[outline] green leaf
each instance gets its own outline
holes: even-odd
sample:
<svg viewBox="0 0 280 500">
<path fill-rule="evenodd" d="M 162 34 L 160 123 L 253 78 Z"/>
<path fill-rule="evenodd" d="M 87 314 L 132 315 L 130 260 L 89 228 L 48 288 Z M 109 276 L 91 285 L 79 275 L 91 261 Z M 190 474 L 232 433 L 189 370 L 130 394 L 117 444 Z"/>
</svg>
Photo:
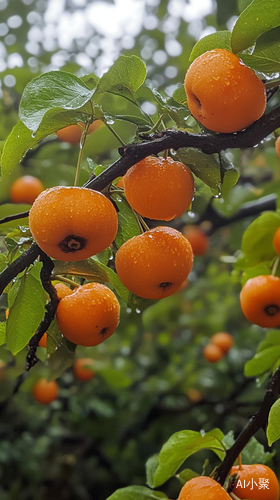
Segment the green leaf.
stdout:
<svg viewBox="0 0 280 500">
<path fill-rule="evenodd" d="M 241 13 L 234 26 L 232 33 L 231 43 L 233 52 L 236 53 L 243 51 L 253 46 L 260 35 L 280 25 L 280 5 L 279 0 L 266 0 L 265 2 L 262 0 L 253 0 L 247 8 Z"/>
<path fill-rule="evenodd" d="M 184 485 L 186 482 L 195 477 L 197 477 L 200 475 L 190 469 L 185 469 L 175 476 L 178 478 L 182 485 Z"/>
<path fill-rule="evenodd" d="M 85 112 L 91 113 L 91 105 L 85 106 L 93 96 L 94 90 L 90 90 L 81 79 L 70 73 L 62 71 L 53 71 L 45 73 L 34 79 L 25 87 L 21 100 L 19 108 L 19 115 L 21 120 L 27 128 L 34 132 L 37 131 L 45 114 L 50 110 L 56 109 L 56 113 L 62 110 L 77 110 L 84 107 Z"/>
<path fill-rule="evenodd" d="M 1 322 L 0 325 L 0 346 L 6 343 L 6 322 Z"/>
<path fill-rule="evenodd" d="M 192 50 L 189 58 L 190 62 L 194 61 L 197 57 L 203 54 L 208 51 L 218 48 L 222 48 L 231 51 L 231 31 L 218 31 L 202 38 L 195 44 Z"/>
<path fill-rule="evenodd" d="M 124 286 L 121 282 L 118 276 L 114 271 L 104 264 L 99 261 L 97 257 L 93 257 L 84 261 L 70 262 L 55 261 L 54 274 L 62 275 L 66 275 L 79 276 L 89 281 L 96 281 L 104 283 L 111 283 L 115 290 L 122 299 L 127 303 L 129 299 L 129 292 Z"/>
<path fill-rule="evenodd" d="M 265 451 L 264 446 L 260 443 L 259 443 L 255 437 L 252 437 L 241 452 L 241 460 L 242 464 L 247 464 L 247 465 L 259 463 L 265 463 L 270 459 L 272 458 L 273 454 L 274 453 L 269 453 Z"/>
<path fill-rule="evenodd" d="M 106 500 L 167 500 L 168 498 L 164 493 L 150 490 L 149 488 L 141 486 L 129 486 L 127 487 L 116 490 L 113 494 L 109 496 Z"/>
<path fill-rule="evenodd" d="M 47 342 L 48 364 L 50 371 L 50 378 L 53 380 L 57 378 L 62 375 L 66 369 L 73 365 L 75 357 L 75 352 L 76 346 L 72 343 L 67 340 L 61 333 L 58 327 L 56 317 L 52 322 L 48 330 Z"/>
<path fill-rule="evenodd" d="M 209 449 L 215 452 L 220 459 L 224 458 L 225 452 L 222 442 L 224 435 L 219 429 L 215 429 L 207 433 L 203 434 L 199 432 L 188 430 L 184 431 L 180 431 L 172 435 L 169 439 L 163 446 L 158 456 L 158 465 L 152 478 L 152 484 L 154 488 L 162 484 L 175 474 L 178 469 L 189 456 L 202 449 Z"/>
<path fill-rule="evenodd" d="M 273 346 L 262 350 L 262 351 L 256 353 L 254 357 L 250 360 L 246 362 L 244 370 L 245 376 L 250 377 L 257 376 L 263 373 L 268 370 L 271 370 L 278 359 L 280 360 L 280 346 L 276 347 L 277 346 Z"/>
<path fill-rule="evenodd" d="M 136 218 L 135 214 L 127 202 L 124 196 L 119 194 L 112 196 L 118 208 L 118 231 L 117 235 L 115 239 L 115 243 L 118 248 L 129 239 L 136 235 L 141 234 L 140 228 Z"/>
<path fill-rule="evenodd" d="M 239 178 L 239 173 L 234 166 L 228 159 L 223 152 L 220 155 L 221 178 L 222 179 L 221 190 L 221 195 L 226 196 L 227 194 L 237 182 Z"/>
<path fill-rule="evenodd" d="M 14 356 L 25 347 L 37 329 L 44 316 L 46 299 L 44 290 L 41 283 L 30 273 L 26 273 L 20 280 L 19 288 L 11 306 L 9 309 L 9 316 L 7 321 L 6 338 L 7 346 Z"/>
<path fill-rule="evenodd" d="M 214 195 L 219 195 L 221 191 L 221 176 L 220 163 L 218 155 L 208 155 L 204 153 L 200 150 L 192 148 L 180 148 L 177 153 L 177 158 L 181 161 L 192 170 L 192 172 L 208 186 L 210 187 Z"/>
<path fill-rule="evenodd" d="M 278 26 L 268 31 L 259 37 L 256 44 L 254 51 L 254 53 L 259 52 L 261 52 L 271 47 L 276 45 L 279 46 L 280 34 L 280 26 Z"/>
<path fill-rule="evenodd" d="M 252 55 L 246 54 L 242 55 L 242 59 L 245 64 L 255 70 L 260 72 L 267 73 L 274 73 L 280 71 L 280 44 L 279 44 L 262 51 L 255 51 Z"/>
<path fill-rule="evenodd" d="M 276 441 L 280 438 L 280 430 L 279 426 L 280 414 L 280 399 L 278 399 L 273 405 L 270 410 L 268 420 L 268 424 L 266 432 L 268 441 L 268 445 L 270 446 Z"/>
<path fill-rule="evenodd" d="M 70 125 L 84 120 L 82 112 L 72 111 L 63 111 L 55 109 L 47 112 L 42 119 L 40 126 L 35 135 L 21 120 L 16 124 L 7 138 L 4 146 L 1 158 L 1 172 L 3 179 L 6 178 L 19 163 L 29 149 L 34 148 L 41 140 L 60 129 Z"/>
<path fill-rule="evenodd" d="M 155 454 L 148 459 L 146 463 L 146 482 L 149 486 L 153 487 L 153 478 L 156 470 L 158 466 L 158 454 Z"/>
<path fill-rule="evenodd" d="M 268 211 L 259 216 L 258 218 L 253 221 L 243 235 L 242 244 L 241 248 L 243 253 L 242 265 L 248 267 L 252 267 L 263 261 L 268 261 L 273 259 L 276 255 L 272 242 L 274 233 L 280 225 L 280 215 L 276 212 Z"/>
<path fill-rule="evenodd" d="M 136 99 L 134 94 L 140 86 L 144 83 L 146 76 L 146 67 L 143 61 L 138 57 L 133 55 L 131 56 L 120 56 L 105 74 L 100 79 L 96 88 L 96 95 L 98 94 L 107 92 L 122 96 L 135 103 Z"/>
</svg>

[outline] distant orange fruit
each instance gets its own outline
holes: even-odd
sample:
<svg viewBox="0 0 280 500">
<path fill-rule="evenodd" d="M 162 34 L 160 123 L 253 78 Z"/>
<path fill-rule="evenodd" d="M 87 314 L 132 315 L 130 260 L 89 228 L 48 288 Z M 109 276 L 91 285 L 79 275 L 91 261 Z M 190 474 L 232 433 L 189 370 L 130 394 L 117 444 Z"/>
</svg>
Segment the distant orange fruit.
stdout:
<svg viewBox="0 0 280 500">
<path fill-rule="evenodd" d="M 280 326 L 280 278 L 272 275 L 260 275 L 247 280 L 240 293 L 240 304 L 244 315 L 249 321 L 262 327 L 271 328 Z"/>
<path fill-rule="evenodd" d="M 280 156 L 280 137 L 279 135 L 276 139 L 275 144 L 276 153 L 278 156 L 279 158 Z"/>
<path fill-rule="evenodd" d="M 86 382 L 87 381 L 91 380 L 95 375 L 95 373 L 92 368 L 93 363 L 93 359 L 91 358 L 77 358 L 74 362 L 73 367 L 73 371 L 75 376 L 78 380 Z"/>
<path fill-rule="evenodd" d="M 203 255 L 207 252 L 209 245 L 209 238 L 198 226 L 192 225 L 188 225 L 183 228 L 182 232 L 187 239 L 188 239 L 192 247 L 195 256 L 199 256 Z"/>
<path fill-rule="evenodd" d="M 141 297 L 151 299 L 160 299 L 168 296 L 176 292 L 180 287 L 191 271 L 193 263 L 193 254 L 191 246 L 187 239 L 178 231 L 170 227 L 160 226 L 132 238 L 127 241 L 121 246 L 117 252 L 115 262 L 117 272 L 120 279 L 129 291 Z"/>
<path fill-rule="evenodd" d="M 204 127 L 215 132 L 228 133 L 236 132 L 248 127 L 263 115 L 266 105 L 266 96 L 265 87 L 254 71 L 247 66 L 233 53 L 225 49 L 214 49 L 204 53 L 194 60 L 187 71 L 184 82 L 187 98 L 188 107 L 193 115 Z"/>
<path fill-rule="evenodd" d="M 44 189 L 43 183 L 36 177 L 29 175 L 24 176 L 20 177 L 13 182 L 10 188 L 10 198 L 13 203 L 24 203 L 32 205 L 38 196 Z"/>
<path fill-rule="evenodd" d="M 81 123 L 78 125 L 79 124 L 70 125 L 61 129 L 56 132 L 56 134 L 61 141 L 63 142 L 67 142 L 71 144 L 76 145 L 80 143 L 81 138 L 84 127 L 85 129 L 85 124 Z M 88 131 L 88 135 L 99 129 L 103 124 L 104 123 L 100 120 L 95 120 L 90 126 Z"/>
<path fill-rule="evenodd" d="M 230 475 L 237 474 L 238 478 L 233 492 L 239 499 L 266 500 L 279 500 L 279 484 L 275 473 L 267 466 L 263 464 L 251 464 L 249 465 L 233 466 L 230 472 Z"/>
<path fill-rule="evenodd" d="M 220 360 L 223 356 L 224 354 L 221 348 L 216 345 L 209 343 L 203 349 L 203 353 L 202 351 L 203 356 L 208 362 L 215 363 Z"/>
<path fill-rule="evenodd" d="M 127 200 L 131 207 L 142 216 L 152 219 L 168 221 L 182 215 L 190 206 L 194 193 L 194 179 L 192 173 L 189 168 L 182 163 L 169 158 L 148 156 L 130 168 L 123 177 L 122 179 Z"/>
<path fill-rule="evenodd" d="M 72 294 L 64 297 L 60 300 L 56 312 L 56 316 L 59 328 L 61 332 L 67 339 L 76 344 L 86 346 L 94 346 L 99 344 L 112 335 L 116 328 L 119 322 L 120 310 L 119 302 L 113 292 L 105 285 L 98 283 L 87 283 L 87 284 L 77 287 Z"/>
<path fill-rule="evenodd" d="M 53 401 L 57 399 L 59 391 L 58 385 L 56 381 L 46 381 L 48 380 L 44 378 L 40 378 L 34 385 L 32 389 L 32 393 L 35 400 L 41 404 L 47 405 L 51 403 Z"/>
<path fill-rule="evenodd" d="M 273 238 L 273 244 L 274 248 L 278 255 L 280 255 L 280 225 L 277 230 L 275 232 Z M 280 135 L 279 138 L 280 140 Z"/>
<path fill-rule="evenodd" d="M 210 343 L 215 345 L 219 347 L 223 352 L 223 353 L 227 353 L 230 350 L 234 343 L 234 339 L 233 339 L 232 335 L 226 332 L 218 332 L 211 337 L 210 342 Z"/>
<path fill-rule="evenodd" d="M 205 476 L 199 476 L 188 480 L 182 488 L 179 495 L 178 500 L 231 500 L 231 498 L 222 486 L 212 478 Z"/>
<path fill-rule="evenodd" d="M 111 201 L 102 193 L 82 187 L 75 187 L 58 186 L 42 191 L 32 206 L 29 215 L 29 225 L 33 238 L 41 249 L 50 256 L 56 259 L 64 261 L 77 261 L 86 259 L 104 250 L 111 245 L 117 233 L 118 225 L 117 213 Z"/>
</svg>

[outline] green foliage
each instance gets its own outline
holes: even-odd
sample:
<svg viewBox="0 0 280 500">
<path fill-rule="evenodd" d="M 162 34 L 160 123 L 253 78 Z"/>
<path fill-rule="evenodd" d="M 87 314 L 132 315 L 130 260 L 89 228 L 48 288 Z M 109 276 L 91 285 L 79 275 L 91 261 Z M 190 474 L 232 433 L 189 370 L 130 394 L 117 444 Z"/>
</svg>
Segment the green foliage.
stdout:
<svg viewBox="0 0 280 500">
<path fill-rule="evenodd" d="M 249 377 L 252 376 L 258 376 L 264 373 L 264 372 L 273 370 L 279 365 L 280 361 L 280 334 L 279 330 L 271 330 L 267 332 L 264 340 L 260 344 L 258 348 L 257 352 L 254 357 L 245 364 L 245 375 Z"/>
<path fill-rule="evenodd" d="M 270 411 L 268 420 L 268 424 L 266 432 L 269 446 L 270 446 L 276 441 L 280 438 L 279 426 L 278 425 L 280 414 L 280 400 L 278 399 L 273 405 Z"/>
<path fill-rule="evenodd" d="M 215 429 L 207 433 L 201 433 L 189 430 L 185 431 L 181 431 L 173 435 L 163 446 L 157 458 L 153 457 L 152 461 L 147 463 L 147 471 L 148 485 L 151 487 L 155 487 L 159 486 L 165 482 L 176 473 L 178 469 L 188 457 L 202 449 L 206 448 L 213 451 L 221 458 L 223 458 L 225 454 L 225 450 L 222 444 L 223 434 L 219 429 Z"/>
<path fill-rule="evenodd" d="M 149 490 L 148 488 L 139 486 L 130 486 L 132 487 L 122 488 L 116 491 L 106 499 L 109 500 L 160 500 L 160 499 L 164 500 L 168 498 L 166 495 L 160 492 Z"/>
<path fill-rule="evenodd" d="M 44 290 L 40 281 L 34 274 L 32 271 L 24 274 L 18 281 L 15 287 L 16 291 L 16 295 L 14 292 L 14 286 L 9 293 L 9 315 L 6 328 L 6 338 L 7 346 L 14 355 L 24 348 L 34 334 L 44 315 L 44 310 L 46 299 Z M 41 267 L 41 263 L 37 265 Z"/>
</svg>

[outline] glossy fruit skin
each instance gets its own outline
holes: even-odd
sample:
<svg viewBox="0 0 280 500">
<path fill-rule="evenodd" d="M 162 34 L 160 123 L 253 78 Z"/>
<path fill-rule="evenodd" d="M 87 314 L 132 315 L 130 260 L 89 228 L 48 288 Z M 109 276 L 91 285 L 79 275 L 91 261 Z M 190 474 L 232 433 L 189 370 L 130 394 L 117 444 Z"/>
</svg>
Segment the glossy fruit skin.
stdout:
<svg viewBox="0 0 280 500">
<path fill-rule="evenodd" d="M 80 125 L 76 124 L 65 127 L 57 131 L 56 134 L 58 137 L 62 142 L 66 142 L 74 145 L 78 145 L 80 142 L 82 134 L 82 128 L 85 128 L 85 125 L 81 123 Z M 95 120 L 90 126 L 88 132 L 89 135 L 98 129 L 103 125 L 103 122 L 99 120 Z"/>
<path fill-rule="evenodd" d="M 55 287 L 57 294 L 59 300 L 66 296 L 71 295 L 73 292 L 73 290 L 69 288 L 66 284 L 62 283 L 59 283 L 55 284 Z"/>
<path fill-rule="evenodd" d="M 238 466 L 233 466 L 230 472 L 230 475 L 237 473 L 241 483 L 236 483 L 233 493 L 241 499 L 268 500 L 279 500 L 279 484 L 276 475 L 270 468 L 263 464 L 253 464 L 249 465 L 242 465 L 241 468 Z M 259 479 L 268 479 L 268 488 L 259 488 Z M 244 488 L 244 482 L 245 480 L 245 487 Z"/>
<path fill-rule="evenodd" d="M 275 142 L 275 148 L 277 156 L 280 158 L 280 136 L 278 136 Z"/>
<path fill-rule="evenodd" d="M 47 333 L 45 332 L 39 342 L 39 346 L 42 347 L 46 348 L 47 346 Z"/>
<path fill-rule="evenodd" d="M 10 188 L 10 198 L 13 203 L 26 203 L 32 205 L 37 197 L 44 189 L 43 183 L 36 177 L 29 175 L 24 176 L 20 177 L 13 182 Z"/>
<path fill-rule="evenodd" d="M 86 346 L 94 346 L 99 344 L 112 335 L 116 328 L 119 322 L 120 308 L 119 302 L 114 294 L 107 286 L 97 283 L 90 283 L 77 287 L 72 294 L 61 299 L 57 307 L 56 316 L 59 328 L 61 332 L 67 339 L 76 344 Z"/>
<path fill-rule="evenodd" d="M 56 381 L 49 381 L 49 382 L 44 378 L 40 378 L 34 385 L 32 389 L 32 393 L 35 400 L 41 404 L 46 405 L 50 404 L 53 401 L 57 399 L 59 391 L 58 385 Z"/>
<path fill-rule="evenodd" d="M 273 238 L 273 244 L 274 248 L 278 255 L 280 255 L 280 226 L 275 232 Z"/>
<path fill-rule="evenodd" d="M 185 484 L 181 490 L 179 495 L 178 500 L 231 500 L 231 498 L 218 482 L 209 477 L 204 476 L 200 476 L 194 478 L 190 480 Z"/>
<path fill-rule="evenodd" d="M 188 239 L 191 244 L 193 251 L 194 256 L 200 256 L 205 255 L 208 249 L 209 245 L 209 237 L 197 226 L 185 226 L 182 231 L 185 237 Z"/>
<path fill-rule="evenodd" d="M 202 351 L 203 356 L 208 362 L 215 363 L 220 360 L 223 356 L 224 354 L 222 350 L 219 346 L 209 343 L 203 349 L 203 353 Z"/>
<path fill-rule="evenodd" d="M 85 382 L 89 381 L 95 376 L 95 372 L 91 369 L 93 362 L 92 358 L 77 358 L 74 362 L 73 367 L 73 371 L 76 378 L 81 381 Z"/>
<path fill-rule="evenodd" d="M 101 193 L 86 188 L 58 186 L 43 191 L 38 197 L 31 208 L 29 215 L 29 225 L 33 238 L 41 249 L 50 256 L 56 259 L 64 261 L 80 261 L 98 253 L 110 246 L 116 236 L 118 225 L 117 213 L 111 201 Z"/>
<path fill-rule="evenodd" d="M 272 275 L 260 275 L 248 280 L 243 287 L 240 294 L 240 304 L 244 315 L 249 321 L 262 327 L 273 328 L 280 325 L 280 278 Z"/>
<path fill-rule="evenodd" d="M 215 132 L 228 133 L 236 132 L 248 127 L 263 115 L 266 105 L 266 99 L 265 86 L 252 69 L 248 67 L 233 53 L 225 49 L 214 49 L 203 54 L 195 59 L 187 71 L 184 82 L 187 98 L 188 106 L 192 114 L 204 127 Z"/>
<path fill-rule="evenodd" d="M 226 332 L 218 332 L 211 337 L 210 342 L 210 343 L 219 347 L 223 352 L 225 354 L 230 350 L 234 343 L 234 339 L 233 339 L 232 335 Z"/>
<path fill-rule="evenodd" d="M 124 243 L 117 252 L 115 261 L 116 269 L 120 279 L 129 291 L 143 298 L 152 299 L 160 299 L 171 295 L 177 291 L 192 269 L 193 261 L 193 254 L 191 246 L 187 239 L 179 232 L 172 228 L 160 226 L 132 238 Z"/>
<path fill-rule="evenodd" d="M 131 207 L 142 216 L 152 219 L 169 221 L 184 214 L 190 205 L 194 194 L 194 179 L 192 173 L 189 168 L 182 163 L 169 158 L 148 156 L 130 168 L 123 177 L 124 188 L 127 200 Z"/>
</svg>

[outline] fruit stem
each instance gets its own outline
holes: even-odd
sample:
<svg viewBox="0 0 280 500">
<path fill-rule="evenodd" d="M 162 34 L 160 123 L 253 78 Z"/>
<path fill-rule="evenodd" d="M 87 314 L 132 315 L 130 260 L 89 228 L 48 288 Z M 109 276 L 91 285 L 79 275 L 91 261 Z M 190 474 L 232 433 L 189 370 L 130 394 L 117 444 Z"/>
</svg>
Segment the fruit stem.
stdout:
<svg viewBox="0 0 280 500">
<path fill-rule="evenodd" d="M 59 275 L 52 275 L 51 280 L 52 281 L 61 281 L 66 283 L 72 286 L 76 287 L 80 286 L 79 284 L 63 276 Z"/>
<path fill-rule="evenodd" d="M 105 119 L 104 122 L 107 127 L 120 143 L 124 148 L 126 145 L 125 143 L 117 133 Z"/>
<path fill-rule="evenodd" d="M 236 496 L 232 491 L 229 495 L 233 500 L 240 500 L 240 498 Z"/>
<path fill-rule="evenodd" d="M 82 159 L 85 145 L 86 140 L 89 128 L 91 124 L 91 122 L 87 122 L 87 123 L 84 130 L 83 130 L 81 138 L 80 143 L 79 153 L 77 162 L 76 173 L 74 183 L 74 187 L 77 187 L 78 185 Z"/>
<path fill-rule="evenodd" d="M 158 129 L 159 125 L 163 123 L 162 119 L 163 121 L 164 113 L 163 115 L 162 113 L 156 122 L 150 130 L 146 132 L 141 132 L 141 136 L 148 136 L 157 131 L 158 131 Z M 164 128 L 165 130 L 165 127 Z"/>
<path fill-rule="evenodd" d="M 239 467 L 241 470 L 242 467 L 241 454 L 238 455 L 238 461 Z"/>
<path fill-rule="evenodd" d="M 275 261 L 274 261 L 271 273 L 271 275 L 275 276 L 276 274 L 277 268 L 279 264 L 279 257 L 278 255 L 275 259 Z"/>
</svg>

